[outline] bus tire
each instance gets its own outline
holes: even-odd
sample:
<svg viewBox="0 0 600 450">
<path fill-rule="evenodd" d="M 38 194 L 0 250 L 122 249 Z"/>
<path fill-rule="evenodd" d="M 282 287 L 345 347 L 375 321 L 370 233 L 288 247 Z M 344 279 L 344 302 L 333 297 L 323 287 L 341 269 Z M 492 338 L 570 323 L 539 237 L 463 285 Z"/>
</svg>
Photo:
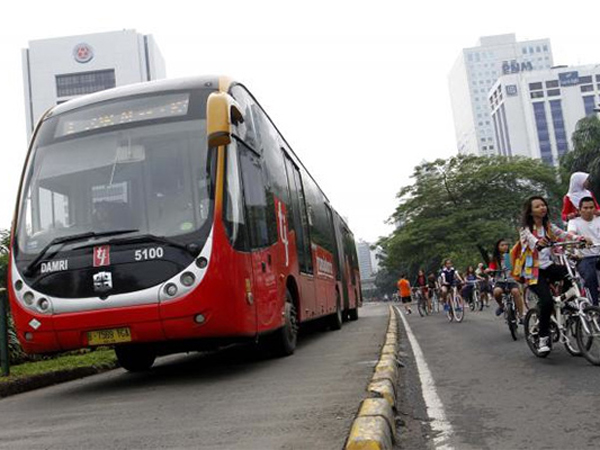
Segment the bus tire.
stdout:
<svg viewBox="0 0 600 450">
<path fill-rule="evenodd" d="M 354 308 L 349 310 L 348 315 L 350 321 L 355 321 L 359 319 L 358 307 L 356 307 Z"/>
<path fill-rule="evenodd" d="M 335 313 L 329 316 L 328 325 L 331 330 L 338 330 L 342 328 L 343 319 L 343 315 L 341 305 L 341 300 L 340 295 L 338 290 L 336 290 L 336 309 Z"/>
<path fill-rule="evenodd" d="M 271 341 L 269 346 L 274 354 L 277 356 L 288 356 L 293 354 L 296 348 L 298 332 L 298 317 L 293 297 L 289 289 L 286 289 L 286 298 L 284 314 L 284 326 L 278 330 L 270 337 Z"/>
<path fill-rule="evenodd" d="M 120 345 L 115 347 L 116 356 L 120 366 L 130 372 L 140 372 L 149 370 L 152 366 L 156 358 L 156 353 L 155 349 L 147 345 Z"/>
</svg>

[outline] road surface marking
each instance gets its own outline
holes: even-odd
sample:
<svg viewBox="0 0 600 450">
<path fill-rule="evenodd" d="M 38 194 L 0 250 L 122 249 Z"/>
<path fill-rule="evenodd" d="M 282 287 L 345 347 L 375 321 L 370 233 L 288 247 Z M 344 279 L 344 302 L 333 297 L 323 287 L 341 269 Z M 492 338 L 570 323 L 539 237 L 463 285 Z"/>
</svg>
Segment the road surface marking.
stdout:
<svg viewBox="0 0 600 450">
<path fill-rule="evenodd" d="M 431 427 L 435 435 L 433 440 L 436 450 L 454 450 L 449 441 L 453 433 L 452 427 L 448 421 L 441 400 L 438 395 L 433 377 L 426 362 L 419 344 L 416 339 L 408 323 L 403 314 L 398 307 L 395 307 L 404 325 L 415 359 L 422 387 L 423 396 L 427 409 L 428 415 L 431 420 Z"/>
</svg>

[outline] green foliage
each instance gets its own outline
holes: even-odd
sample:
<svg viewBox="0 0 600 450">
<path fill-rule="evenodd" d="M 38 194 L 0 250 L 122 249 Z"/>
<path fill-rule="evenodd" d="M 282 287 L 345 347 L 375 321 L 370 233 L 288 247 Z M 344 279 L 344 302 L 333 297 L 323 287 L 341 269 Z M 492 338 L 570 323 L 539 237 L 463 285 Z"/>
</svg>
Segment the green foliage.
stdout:
<svg viewBox="0 0 600 450">
<path fill-rule="evenodd" d="M 594 115 L 579 120 L 572 136 L 573 147 L 573 151 L 566 154 L 561 158 L 561 175 L 565 184 L 565 193 L 568 189 L 568 185 L 571 173 L 580 171 L 590 173 L 591 189 L 597 197 L 600 195 L 600 119 Z"/>
<path fill-rule="evenodd" d="M 13 381 L 17 379 L 44 374 L 82 367 L 115 367 L 116 358 L 113 350 L 106 348 L 101 348 L 95 351 L 85 350 L 63 354 L 52 359 L 34 362 L 26 362 L 22 364 L 11 366 L 11 376 L 7 378 L 0 378 L 0 383 Z"/>
<path fill-rule="evenodd" d="M 444 259 L 450 258 L 460 270 L 485 259 L 491 254 L 494 243 L 501 238 L 515 240 L 523 202 L 532 195 L 543 195 L 548 199 L 555 218 L 559 210 L 562 192 L 555 169 L 537 160 L 522 158 L 461 156 L 425 163 L 415 168 L 412 185 L 403 187 L 397 196 L 401 202 L 390 220 L 404 224 L 401 228 L 379 242 L 388 256 L 384 264 L 387 269 L 397 274 L 404 270 L 413 278 L 420 267 L 427 272 L 438 270 Z"/>
</svg>

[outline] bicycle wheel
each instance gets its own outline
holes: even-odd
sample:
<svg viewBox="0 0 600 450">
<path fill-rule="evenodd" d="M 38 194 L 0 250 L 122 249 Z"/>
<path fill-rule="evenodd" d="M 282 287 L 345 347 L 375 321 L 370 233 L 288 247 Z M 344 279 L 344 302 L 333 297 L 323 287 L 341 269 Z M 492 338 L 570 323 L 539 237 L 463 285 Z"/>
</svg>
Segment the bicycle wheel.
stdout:
<svg viewBox="0 0 600 450">
<path fill-rule="evenodd" d="M 506 302 L 507 304 L 505 311 L 505 318 L 512 338 L 515 342 L 518 337 L 517 331 L 518 327 L 516 315 L 514 307 L 514 303 Z"/>
<path fill-rule="evenodd" d="M 449 323 L 453 321 L 455 316 L 454 311 L 454 307 L 453 302 L 451 298 L 448 297 L 452 295 L 449 291 L 446 298 L 446 303 L 444 307 L 446 311 L 446 315 L 448 319 Z"/>
<path fill-rule="evenodd" d="M 579 346 L 576 335 L 576 320 L 577 316 L 567 315 L 565 317 L 565 329 L 566 339 L 563 344 L 568 353 L 573 356 L 583 356 Z"/>
<path fill-rule="evenodd" d="M 477 291 L 476 290 L 477 294 L 478 307 L 478 311 L 482 311 L 484 306 L 484 302 L 482 297 L 483 295 L 478 289 Z"/>
<path fill-rule="evenodd" d="M 458 323 L 462 322 L 462 321 L 464 317 L 464 305 L 460 295 L 455 295 L 452 301 L 456 322 Z"/>
<path fill-rule="evenodd" d="M 544 352 L 542 353 L 538 352 L 539 336 L 539 313 L 537 307 L 532 307 L 527 313 L 525 317 L 524 324 L 524 330 L 525 338 L 529 348 L 534 355 L 538 357 L 543 358 L 547 356 L 550 352 Z M 550 338 L 549 343 L 550 349 L 552 346 L 552 339 Z"/>
<path fill-rule="evenodd" d="M 600 365 L 600 307 L 589 305 L 584 310 L 584 317 L 577 321 L 576 326 L 576 335 L 579 348 L 583 356 L 593 365 Z"/>
<path fill-rule="evenodd" d="M 427 309 L 426 301 L 424 299 L 423 295 L 419 294 L 417 294 L 417 305 L 418 311 L 421 317 L 423 317 L 428 314 Z"/>
</svg>

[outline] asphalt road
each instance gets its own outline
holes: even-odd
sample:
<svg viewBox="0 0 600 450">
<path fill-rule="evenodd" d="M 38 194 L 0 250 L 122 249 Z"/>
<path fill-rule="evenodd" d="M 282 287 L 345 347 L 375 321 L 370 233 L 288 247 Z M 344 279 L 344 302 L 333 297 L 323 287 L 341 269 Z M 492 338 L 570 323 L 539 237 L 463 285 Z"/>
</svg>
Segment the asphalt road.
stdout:
<svg viewBox="0 0 600 450">
<path fill-rule="evenodd" d="M 277 359 L 262 359 L 247 348 L 240 347 L 213 354 L 196 354 L 172 356 L 160 359 L 149 373 L 131 374 L 121 369 L 84 379 L 0 400 L 0 449 L 151 449 L 156 448 L 237 449 L 342 449 L 370 378 L 386 333 L 388 310 L 386 305 L 368 305 L 361 308 L 359 321 L 346 323 L 341 331 L 313 331 L 303 334 L 293 357 Z"/>
<path fill-rule="evenodd" d="M 521 326 L 519 341 L 513 341 L 503 320 L 495 317 L 490 307 L 482 312 L 467 314 L 463 323 L 449 323 L 442 314 L 422 318 L 417 314 L 403 316 L 411 329 L 432 379 L 427 381 L 427 373 L 419 373 L 415 345 L 411 345 L 404 324 L 400 322 L 402 358 L 404 364 L 400 408 L 404 432 L 396 448 L 462 449 L 600 449 L 599 395 L 600 367 L 591 366 L 585 359 L 570 356 L 559 343 L 546 359 L 538 359 L 531 353 L 524 340 Z M 428 408 L 424 397 L 434 404 Z M 436 399 L 442 404 L 435 406 Z M 426 386 L 423 390 L 422 377 Z"/>
</svg>

